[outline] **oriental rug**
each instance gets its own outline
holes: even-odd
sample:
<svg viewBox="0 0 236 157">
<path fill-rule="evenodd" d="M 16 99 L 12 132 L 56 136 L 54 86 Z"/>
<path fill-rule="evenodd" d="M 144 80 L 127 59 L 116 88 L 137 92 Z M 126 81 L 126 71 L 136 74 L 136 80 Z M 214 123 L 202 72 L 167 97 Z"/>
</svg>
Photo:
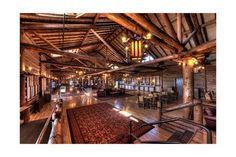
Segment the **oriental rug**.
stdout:
<svg viewBox="0 0 236 157">
<path fill-rule="evenodd" d="M 95 144 L 106 144 L 119 143 L 123 144 L 128 143 L 128 137 L 130 118 L 125 116 L 117 111 L 114 107 L 107 103 L 99 103 L 91 105 L 79 107 L 71 109 L 67 109 L 67 115 L 71 133 L 72 143 L 79 143 L 84 144 L 82 143 Z M 141 136 L 153 128 L 153 126 L 149 126 L 141 127 L 145 122 L 136 118 L 132 116 L 138 121 L 132 121 L 132 133 L 137 137 Z"/>
</svg>

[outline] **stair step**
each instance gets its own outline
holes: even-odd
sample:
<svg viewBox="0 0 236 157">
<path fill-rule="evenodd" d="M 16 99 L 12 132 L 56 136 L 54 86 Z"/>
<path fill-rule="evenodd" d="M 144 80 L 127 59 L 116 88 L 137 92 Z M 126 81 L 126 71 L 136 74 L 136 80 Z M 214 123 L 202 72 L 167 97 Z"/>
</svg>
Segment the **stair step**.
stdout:
<svg viewBox="0 0 236 157">
<path fill-rule="evenodd" d="M 189 142 L 192 138 L 194 134 L 194 133 L 188 130 L 187 130 L 183 133 L 179 131 L 177 131 L 173 134 L 172 135 L 167 141 L 169 142 L 173 142 L 184 143 L 182 144 L 186 143 L 190 143 Z"/>
</svg>

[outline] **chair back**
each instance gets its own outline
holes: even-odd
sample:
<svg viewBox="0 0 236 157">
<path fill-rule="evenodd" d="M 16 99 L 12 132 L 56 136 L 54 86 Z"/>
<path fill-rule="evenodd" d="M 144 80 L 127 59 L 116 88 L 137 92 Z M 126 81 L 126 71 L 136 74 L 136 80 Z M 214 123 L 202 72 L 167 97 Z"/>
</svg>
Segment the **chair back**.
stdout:
<svg viewBox="0 0 236 157">
<path fill-rule="evenodd" d="M 205 94 L 205 98 L 207 102 L 212 102 L 212 98 L 210 92 L 206 92 Z"/>
<path fill-rule="evenodd" d="M 150 94 L 147 96 L 152 97 L 153 97 L 153 94 Z"/>
<path fill-rule="evenodd" d="M 158 94 L 156 93 L 152 94 L 155 96 L 153 97 L 158 97 Z"/>
<path fill-rule="evenodd" d="M 140 95 L 139 97 L 138 95 L 138 100 L 139 102 L 143 102 L 144 101 L 144 97 Z"/>
</svg>

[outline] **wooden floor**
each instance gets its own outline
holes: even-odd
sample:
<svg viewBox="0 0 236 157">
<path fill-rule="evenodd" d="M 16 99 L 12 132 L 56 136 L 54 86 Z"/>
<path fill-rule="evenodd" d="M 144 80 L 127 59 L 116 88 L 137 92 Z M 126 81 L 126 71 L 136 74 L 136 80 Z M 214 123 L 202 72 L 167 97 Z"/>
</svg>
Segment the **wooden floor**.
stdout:
<svg viewBox="0 0 236 157">
<path fill-rule="evenodd" d="M 116 98 L 104 101 L 101 101 L 95 98 L 92 94 L 88 95 L 80 93 L 76 91 L 68 93 L 60 98 L 64 99 L 63 100 L 63 120 L 62 118 L 63 123 L 62 127 L 63 133 L 63 143 L 71 144 L 71 139 L 70 134 L 67 117 L 66 109 L 71 108 L 88 105 L 101 102 L 106 102 L 120 109 L 130 113 L 136 117 L 146 122 L 152 122 L 157 120 L 157 114 L 156 110 L 152 109 L 147 109 L 139 108 L 137 104 L 137 91 L 130 91 L 127 93 L 135 95 L 134 96 L 122 98 Z M 163 141 L 167 140 L 175 131 L 182 130 L 190 130 L 195 132 L 194 136 L 190 143 L 206 143 L 206 139 L 205 132 L 187 124 L 183 124 L 183 122 L 175 122 L 167 124 L 158 127 L 158 126 L 153 129 L 145 134 L 140 138 L 141 140 L 154 141 L 154 140 Z M 53 104 L 53 100 L 59 97 L 58 93 L 52 96 L 52 103 L 45 104 L 40 113 L 34 114 L 30 116 L 30 120 L 36 120 L 45 118 L 49 116 L 52 109 Z M 173 112 L 163 115 L 165 116 L 178 117 L 182 117 L 182 110 L 177 111 Z M 212 131 L 213 137 L 213 143 L 216 143 L 216 133 Z M 174 104 L 167 104 L 170 105 L 176 105 Z M 180 102 L 179 100 L 176 104 Z"/>
</svg>

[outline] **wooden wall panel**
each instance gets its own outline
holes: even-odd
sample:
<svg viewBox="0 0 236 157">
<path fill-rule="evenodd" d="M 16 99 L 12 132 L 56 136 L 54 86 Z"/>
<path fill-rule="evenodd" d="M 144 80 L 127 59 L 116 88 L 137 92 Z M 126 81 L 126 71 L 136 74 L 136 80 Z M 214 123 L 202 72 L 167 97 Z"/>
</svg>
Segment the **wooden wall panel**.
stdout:
<svg viewBox="0 0 236 157">
<path fill-rule="evenodd" d="M 175 86 L 175 79 L 178 78 L 182 78 L 182 72 L 181 67 L 173 67 L 175 68 L 170 68 L 163 72 L 163 89 L 166 90 L 171 90 L 172 87 Z"/>
<path fill-rule="evenodd" d="M 216 66 L 211 65 L 207 65 L 209 66 L 206 66 L 206 83 L 207 91 L 215 91 L 216 93 Z M 200 72 L 202 73 L 198 73 L 194 74 L 194 87 L 197 88 L 205 89 L 205 76 L 204 72 Z"/>
</svg>

